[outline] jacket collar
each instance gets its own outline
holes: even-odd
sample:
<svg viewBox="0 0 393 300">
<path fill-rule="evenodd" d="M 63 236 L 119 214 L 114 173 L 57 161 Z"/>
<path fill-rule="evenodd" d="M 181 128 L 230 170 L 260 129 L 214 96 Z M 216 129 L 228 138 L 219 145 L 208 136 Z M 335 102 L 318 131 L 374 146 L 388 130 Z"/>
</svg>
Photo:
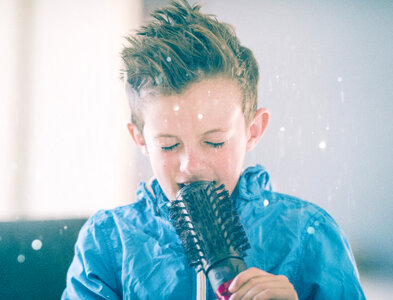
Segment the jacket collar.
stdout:
<svg viewBox="0 0 393 300">
<path fill-rule="evenodd" d="M 249 167 L 244 171 L 240 177 L 237 185 L 235 190 L 232 195 L 233 198 L 245 201 L 251 201 L 256 200 L 260 198 L 264 191 L 271 191 L 270 177 L 268 173 L 264 167 L 259 164 L 255 166 Z"/>
<path fill-rule="evenodd" d="M 256 166 L 248 167 L 241 175 L 238 181 L 238 183 L 232 195 L 236 208 L 239 204 L 238 201 L 251 201 L 259 199 L 264 191 L 271 191 L 270 176 L 264 167 L 258 164 Z M 159 211 L 164 215 L 168 216 L 168 207 L 170 202 L 162 190 L 156 178 L 151 181 L 151 191 L 148 190 L 145 183 L 140 183 L 139 192 L 150 200 L 156 208 L 157 213 Z"/>
</svg>

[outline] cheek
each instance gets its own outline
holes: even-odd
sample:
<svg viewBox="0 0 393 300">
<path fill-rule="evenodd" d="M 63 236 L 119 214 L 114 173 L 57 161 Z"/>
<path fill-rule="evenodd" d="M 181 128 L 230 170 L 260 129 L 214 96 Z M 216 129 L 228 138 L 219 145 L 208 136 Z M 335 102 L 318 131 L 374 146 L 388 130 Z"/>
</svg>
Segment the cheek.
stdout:
<svg viewBox="0 0 393 300">
<path fill-rule="evenodd" d="M 229 181 L 231 181 L 239 176 L 242 170 L 245 153 L 245 147 L 244 143 L 239 143 L 233 142 L 230 144 L 228 146 L 224 153 L 223 152 L 219 159 L 220 163 L 220 173 Z"/>
<path fill-rule="evenodd" d="M 166 153 L 160 152 L 156 152 L 155 155 L 151 156 L 151 161 L 152 167 L 155 171 L 156 173 L 163 174 L 169 174 L 174 167 L 176 167 L 176 161 L 175 157 Z"/>
<path fill-rule="evenodd" d="M 213 159 L 213 163 L 219 171 L 219 173 L 226 177 L 230 176 L 230 174 L 234 172 L 234 171 L 239 168 L 237 167 L 238 163 L 241 159 L 239 153 L 237 149 L 232 147 L 225 147 L 227 148 L 217 152 L 217 155 L 214 155 Z"/>
<path fill-rule="evenodd" d="M 244 141 L 240 140 L 234 140 L 236 141 L 232 141 L 228 144 L 227 155 L 226 155 L 228 162 L 232 165 L 236 165 L 237 163 L 242 161 L 245 154 L 246 145 L 245 145 Z"/>
</svg>

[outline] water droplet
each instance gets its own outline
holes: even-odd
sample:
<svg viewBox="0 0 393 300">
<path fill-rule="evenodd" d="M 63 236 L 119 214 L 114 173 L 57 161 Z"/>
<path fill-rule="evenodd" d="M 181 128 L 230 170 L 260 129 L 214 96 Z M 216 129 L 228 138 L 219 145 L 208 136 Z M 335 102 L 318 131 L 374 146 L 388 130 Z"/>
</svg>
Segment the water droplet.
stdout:
<svg viewBox="0 0 393 300">
<path fill-rule="evenodd" d="M 314 234 L 315 232 L 315 231 L 314 227 L 310 226 L 307 228 L 307 233 L 310 234 Z"/>
<path fill-rule="evenodd" d="M 278 79 L 279 81 L 280 76 L 278 73 L 276 76 L 277 81 Z"/>
<path fill-rule="evenodd" d="M 269 205 L 269 202 L 266 198 L 263 203 L 265 207 Z"/>
<path fill-rule="evenodd" d="M 201 119 L 199 120 L 203 119 L 203 114 L 198 114 L 198 119 Z"/>
<path fill-rule="evenodd" d="M 280 126 L 280 131 L 283 132 L 285 131 L 285 127 L 283 125 L 281 128 Z"/>
<path fill-rule="evenodd" d="M 317 226 L 319 226 L 320 222 L 319 224 L 319 221 L 315 221 L 314 225 Z"/>
<path fill-rule="evenodd" d="M 344 103 L 345 101 L 344 93 L 341 89 L 340 96 L 341 102 Z"/>
<path fill-rule="evenodd" d="M 340 75 L 338 78 L 337 76 L 337 82 L 339 82 L 339 83 L 343 81 L 343 79 Z"/>
<path fill-rule="evenodd" d="M 33 241 L 31 246 L 32 246 L 33 249 L 37 251 L 41 249 L 42 247 L 42 241 L 38 239 L 37 239 Z"/>
<path fill-rule="evenodd" d="M 209 91 L 207 93 L 209 97 L 211 94 L 211 90 L 207 90 Z"/>
<path fill-rule="evenodd" d="M 319 144 L 319 148 L 322 150 L 324 150 L 326 147 L 326 142 L 325 141 L 321 141 Z"/>
<path fill-rule="evenodd" d="M 163 82 L 163 78 L 162 74 L 159 74 L 156 79 L 157 84 L 161 85 Z"/>
<path fill-rule="evenodd" d="M 259 239 L 257 240 L 262 241 L 263 241 L 263 226 L 258 226 L 258 235 Z"/>
<path fill-rule="evenodd" d="M 166 59 L 167 62 L 171 62 L 171 60 L 172 60 L 170 56 L 169 55 Z"/>
<path fill-rule="evenodd" d="M 66 224 L 64 227 L 64 230 L 67 230 L 68 228 L 68 226 Z"/>
<path fill-rule="evenodd" d="M 174 111 L 179 111 L 180 108 L 179 105 L 175 105 L 173 108 Z"/>
<path fill-rule="evenodd" d="M 273 88 L 272 90 L 272 82 L 269 78 L 268 83 L 268 91 L 271 92 L 272 92 Z"/>
<path fill-rule="evenodd" d="M 19 256 L 18 254 L 17 261 L 20 263 L 24 263 L 25 261 L 25 256 L 21 254 Z"/>
<path fill-rule="evenodd" d="M 330 127 L 328 126 L 326 126 L 326 130 L 329 131 L 330 129 Z"/>
</svg>

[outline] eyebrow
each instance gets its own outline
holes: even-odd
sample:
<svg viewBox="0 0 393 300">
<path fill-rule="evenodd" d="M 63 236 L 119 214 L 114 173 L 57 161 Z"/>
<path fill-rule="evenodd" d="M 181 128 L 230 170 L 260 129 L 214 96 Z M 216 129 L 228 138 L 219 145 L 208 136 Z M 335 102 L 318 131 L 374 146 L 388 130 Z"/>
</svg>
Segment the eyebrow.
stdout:
<svg viewBox="0 0 393 300">
<path fill-rule="evenodd" d="M 220 133 L 227 132 L 227 130 L 219 128 L 217 129 L 210 130 L 204 133 L 203 135 L 206 135 L 214 133 Z"/>
<path fill-rule="evenodd" d="M 158 134 L 155 136 L 153 137 L 157 139 L 158 138 L 177 138 L 176 136 L 168 134 Z"/>
<path fill-rule="evenodd" d="M 227 130 L 219 128 L 217 129 L 213 129 L 203 133 L 202 136 L 204 136 L 215 133 L 223 133 L 227 132 Z M 178 138 L 177 136 L 169 134 L 160 133 L 153 137 L 156 139 L 161 138 Z"/>
</svg>

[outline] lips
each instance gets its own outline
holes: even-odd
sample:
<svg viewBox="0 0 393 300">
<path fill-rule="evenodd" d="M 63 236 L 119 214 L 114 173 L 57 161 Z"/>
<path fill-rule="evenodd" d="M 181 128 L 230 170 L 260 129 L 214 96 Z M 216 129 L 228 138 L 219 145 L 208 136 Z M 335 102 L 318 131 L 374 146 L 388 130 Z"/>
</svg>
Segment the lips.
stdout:
<svg viewBox="0 0 393 300">
<path fill-rule="evenodd" d="M 179 183 L 177 183 L 177 184 L 179 188 L 180 189 L 184 187 L 185 186 L 189 185 L 194 182 L 202 181 L 211 182 L 211 180 L 206 180 L 198 179 L 200 180 L 195 180 Z M 212 181 L 215 183 L 216 185 L 216 181 Z"/>
<path fill-rule="evenodd" d="M 177 183 L 177 184 L 179 188 L 179 189 L 183 188 L 183 187 L 188 185 L 192 183 L 193 182 L 186 182 L 182 183 Z"/>
</svg>

